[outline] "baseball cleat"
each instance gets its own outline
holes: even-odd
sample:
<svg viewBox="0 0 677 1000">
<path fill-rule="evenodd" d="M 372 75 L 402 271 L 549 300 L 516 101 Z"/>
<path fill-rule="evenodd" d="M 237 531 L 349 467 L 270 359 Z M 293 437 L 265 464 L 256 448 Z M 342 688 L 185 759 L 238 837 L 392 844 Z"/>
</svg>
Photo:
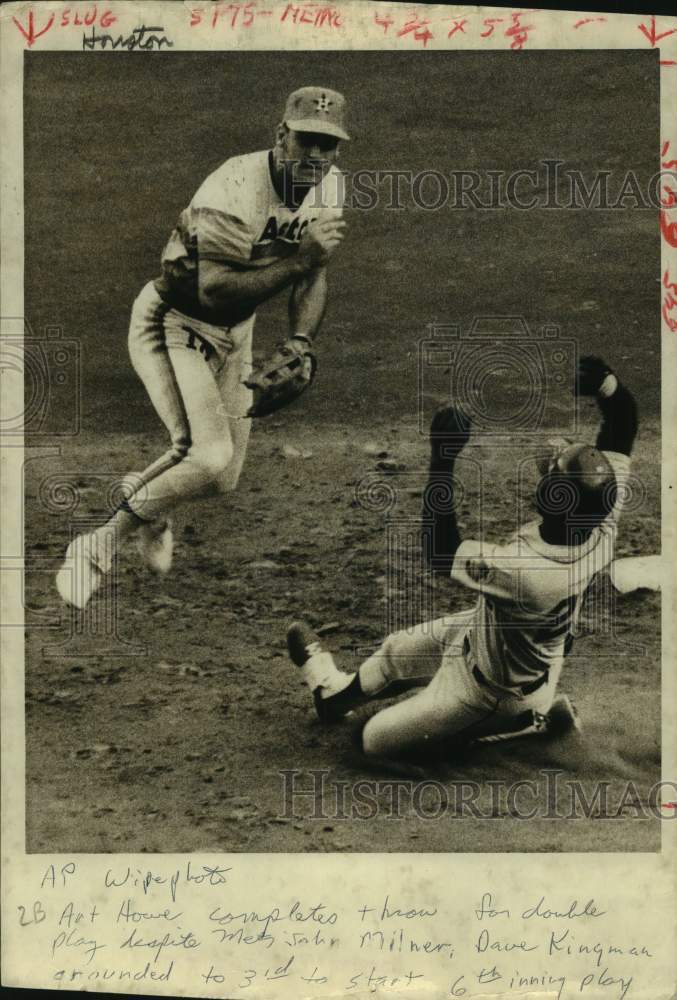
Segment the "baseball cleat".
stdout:
<svg viewBox="0 0 677 1000">
<path fill-rule="evenodd" d="M 173 535 L 170 521 L 164 520 L 159 522 L 148 522 L 141 525 L 136 532 L 137 549 L 146 566 L 153 572 L 159 574 L 167 574 L 171 568 L 173 556 Z"/>
<path fill-rule="evenodd" d="M 567 695 L 563 694 L 555 698 L 550 709 L 545 717 L 547 722 L 547 736 L 562 736 L 574 731 L 580 732 L 582 728 L 577 710 Z"/>
<path fill-rule="evenodd" d="M 287 631 L 287 647 L 290 658 L 295 665 L 302 669 L 305 681 L 312 693 L 316 711 L 320 721 L 326 724 L 337 722 L 361 703 L 367 700 L 361 690 L 357 675 L 348 675 L 338 670 L 331 654 L 323 648 L 319 637 L 305 622 L 294 622 Z"/>
<path fill-rule="evenodd" d="M 67 604 L 81 609 L 85 607 L 95 591 L 100 587 L 107 569 L 103 564 L 97 549 L 98 545 L 97 538 L 93 535 L 80 535 L 68 547 L 63 564 L 56 576 L 56 587 L 61 597 Z"/>
</svg>

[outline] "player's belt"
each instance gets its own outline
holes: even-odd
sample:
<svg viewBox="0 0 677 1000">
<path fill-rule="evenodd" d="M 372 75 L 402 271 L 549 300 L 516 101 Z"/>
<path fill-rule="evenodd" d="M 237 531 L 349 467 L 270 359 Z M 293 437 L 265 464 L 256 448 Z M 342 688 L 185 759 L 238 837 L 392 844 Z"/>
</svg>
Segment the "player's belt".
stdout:
<svg viewBox="0 0 677 1000">
<path fill-rule="evenodd" d="M 183 294 L 179 288 L 172 286 L 169 290 L 164 285 L 162 279 L 156 279 L 153 283 L 155 288 L 165 305 L 176 310 L 189 318 L 225 329 L 230 329 L 248 319 L 254 314 L 254 310 L 243 310 L 241 314 L 237 314 L 231 321 L 227 322 L 215 319 L 212 312 L 201 307 L 195 297 Z"/>
<path fill-rule="evenodd" d="M 532 682 L 528 682 L 522 685 L 518 685 L 517 688 L 523 695 L 528 695 L 534 692 L 544 685 L 548 679 L 545 673 Z M 494 689 L 506 690 L 495 684 L 485 677 L 476 664 L 472 669 L 473 676 L 480 685 Z"/>
<path fill-rule="evenodd" d="M 472 668 L 472 673 L 476 681 L 482 686 L 496 690 L 505 691 L 509 693 L 508 689 L 494 683 L 485 676 L 476 664 Z M 535 680 L 516 687 L 524 695 L 529 695 L 537 690 L 546 683 L 548 678 L 547 673 L 544 673 Z M 463 653 L 466 663 L 471 650 L 470 643 L 468 636 L 466 635 L 463 642 Z"/>
</svg>

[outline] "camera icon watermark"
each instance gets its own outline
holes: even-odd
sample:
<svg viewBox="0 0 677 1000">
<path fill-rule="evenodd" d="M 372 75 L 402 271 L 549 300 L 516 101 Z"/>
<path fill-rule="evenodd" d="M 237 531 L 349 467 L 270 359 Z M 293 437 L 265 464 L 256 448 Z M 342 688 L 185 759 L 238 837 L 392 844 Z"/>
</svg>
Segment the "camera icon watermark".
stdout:
<svg viewBox="0 0 677 1000">
<path fill-rule="evenodd" d="M 3 554 L 0 570 L 9 580 L 15 596 L 12 615 L 3 619 L 2 628 L 19 628 L 25 631 L 32 656 L 76 659 L 108 656 L 125 657 L 147 655 L 147 647 L 124 630 L 129 618 L 124 616 L 120 594 L 121 573 L 117 553 L 116 528 L 108 523 L 113 512 L 135 492 L 143 493 L 143 484 L 136 474 L 119 475 L 112 472 L 51 471 L 50 466 L 58 454 L 50 454 L 50 448 L 43 448 L 45 454 L 35 470 L 30 463 L 24 475 L 26 494 L 31 497 L 30 510 L 21 519 L 18 545 L 11 555 Z M 77 596 L 83 591 L 88 575 L 87 562 L 69 553 L 69 546 L 77 537 L 90 535 L 95 532 L 101 536 L 96 550 L 103 570 L 101 581 L 91 599 L 82 607 L 69 603 L 56 586 L 57 573 L 62 575 L 71 594 Z"/>
<path fill-rule="evenodd" d="M 0 319 L 0 370 L 3 380 L 3 411 L 0 420 L 0 436 L 11 444 L 11 438 L 26 435 L 38 435 L 46 437 L 74 436 L 79 432 L 81 424 L 81 349 L 78 341 L 64 337 L 60 326 L 46 327 L 42 336 L 37 336 L 23 318 L 4 318 Z"/>
<path fill-rule="evenodd" d="M 489 438 L 492 444 L 514 445 L 515 435 L 541 435 L 546 427 L 549 433 L 572 434 L 577 430 L 577 411 L 574 390 L 578 359 L 577 341 L 561 337 L 559 326 L 547 325 L 535 333 L 521 316 L 475 317 L 466 333 L 458 325 L 430 324 L 428 336 L 419 342 L 418 373 L 419 432 L 427 435 L 432 413 L 440 406 L 451 402 L 467 414 L 486 442 Z"/>
</svg>

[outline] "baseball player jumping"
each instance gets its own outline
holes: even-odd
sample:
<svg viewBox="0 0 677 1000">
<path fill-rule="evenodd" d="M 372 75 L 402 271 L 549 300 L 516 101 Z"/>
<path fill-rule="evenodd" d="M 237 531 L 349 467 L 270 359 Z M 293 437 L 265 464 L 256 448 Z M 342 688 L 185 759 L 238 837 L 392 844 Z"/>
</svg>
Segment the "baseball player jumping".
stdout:
<svg viewBox="0 0 677 1000">
<path fill-rule="evenodd" d="M 423 686 L 423 690 L 374 714 L 358 731 L 359 747 L 366 755 L 393 759 L 522 729 L 526 717 L 545 722 L 555 717 L 561 729 L 578 724 L 567 696 L 554 697 L 563 663 L 572 643 L 582 599 L 595 574 L 609 565 L 613 558 L 619 513 L 628 492 L 629 458 L 638 427 L 635 399 L 601 359 L 587 356 L 580 361 L 577 386 L 579 395 L 596 395 L 602 419 L 595 446 L 579 443 L 560 445 L 540 467 L 535 503 L 541 518 L 523 525 L 503 546 L 460 538 L 453 505 L 454 462 L 470 436 L 470 420 L 452 405 L 439 411 L 432 420 L 430 473 L 423 504 L 423 545 L 432 572 L 446 574 L 479 595 L 474 608 L 391 635 L 353 676 L 340 671 L 307 624 L 294 623 L 287 634 L 291 660 L 301 668 L 322 722 L 335 722 L 366 700 L 392 696 L 407 688 Z"/>
<path fill-rule="evenodd" d="M 327 88 L 305 87 L 290 94 L 272 149 L 230 158 L 206 179 L 182 214 L 164 250 L 161 277 L 145 286 L 133 305 L 129 335 L 131 361 L 171 438 L 171 449 L 141 473 L 130 478 L 133 491 L 106 525 L 71 542 L 56 581 L 60 596 L 71 605 L 83 608 L 110 570 L 116 551 L 133 536 L 148 568 L 165 574 L 171 566 L 173 545 L 169 514 L 180 502 L 234 489 L 243 465 L 252 416 L 263 415 L 294 397 L 313 377 L 315 360 L 310 347 L 321 325 L 327 298 L 327 264 L 343 237 L 341 174 L 335 165 L 341 140 L 347 140 L 344 96 Z M 288 342 L 260 372 L 252 371 L 252 334 L 257 306 L 286 289 L 290 290 Z"/>
</svg>

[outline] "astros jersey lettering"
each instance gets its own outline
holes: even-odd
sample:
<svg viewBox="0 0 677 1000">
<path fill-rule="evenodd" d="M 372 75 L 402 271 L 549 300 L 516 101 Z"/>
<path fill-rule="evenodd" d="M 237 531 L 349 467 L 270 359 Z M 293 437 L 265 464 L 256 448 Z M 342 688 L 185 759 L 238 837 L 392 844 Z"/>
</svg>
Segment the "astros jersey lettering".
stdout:
<svg viewBox="0 0 677 1000">
<path fill-rule="evenodd" d="M 183 212 L 162 254 L 162 274 L 154 284 L 164 301 L 188 315 L 230 327 L 250 317 L 253 311 L 245 305 L 233 306 L 227 314 L 220 312 L 218 317 L 208 314 L 200 305 L 198 295 L 198 266 L 200 260 L 217 262 L 241 268 L 268 266 L 276 260 L 296 253 L 304 230 L 311 221 L 329 214 L 337 218 L 343 213 L 342 174 L 333 165 L 320 182 L 309 190 L 298 208 L 288 208 L 273 181 L 273 159 L 271 151 L 260 151 L 227 160 L 203 182 L 187 208 Z"/>
<path fill-rule="evenodd" d="M 616 475 L 619 498 L 613 511 L 580 547 L 556 546 L 545 543 L 540 536 L 538 520 L 522 526 L 505 545 L 486 546 L 475 540 L 465 540 L 457 549 L 451 577 L 480 593 L 464 645 L 464 653 L 471 666 L 476 665 L 494 685 L 512 691 L 561 665 L 567 638 L 576 626 L 582 599 L 595 574 L 607 567 L 613 559 L 617 528 L 630 466 L 629 458 L 621 453 L 604 452 Z"/>
</svg>

